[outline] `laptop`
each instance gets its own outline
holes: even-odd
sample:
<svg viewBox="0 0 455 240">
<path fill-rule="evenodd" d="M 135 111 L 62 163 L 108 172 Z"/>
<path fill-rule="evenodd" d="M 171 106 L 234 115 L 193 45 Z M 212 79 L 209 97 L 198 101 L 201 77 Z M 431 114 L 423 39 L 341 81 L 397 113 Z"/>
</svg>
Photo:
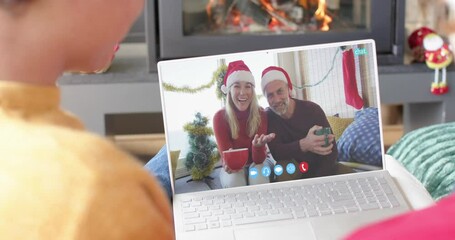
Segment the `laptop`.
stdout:
<svg viewBox="0 0 455 240">
<path fill-rule="evenodd" d="M 372 39 L 237 53 L 163 61 L 157 63 L 167 146 L 173 195 L 173 209 L 176 239 L 222 240 L 267 239 L 339 239 L 361 226 L 405 212 L 411 209 L 385 167 L 375 43 Z M 328 118 L 350 122 L 336 139 L 338 152 L 337 165 L 343 170 L 329 176 L 319 176 L 305 177 L 305 167 L 283 165 L 282 159 L 273 158 L 273 152 L 268 152 L 272 164 L 269 169 L 245 168 L 245 177 L 249 178 L 262 174 L 270 180 L 259 184 L 247 184 L 235 187 L 226 187 L 220 181 L 222 153 L 218 152 L 216 139 L 213 134 L 213 119 L 216 112 L 225 107 L 225 95 L 219 90 L 228 64 L 241 59 L 249 68 L 254 76 L 256 93 L 259 105 L 265 109 L 269 106 L 261 88 L 261 73 L 267 66 L 277 66 L 287 70 L 294 88 L 294 98 L 314 102 L 320 106 Z M 365 126 L 355 127 L 367 113 L 373 113 Z M 300 172 L 299 178 L 291 178 L 295 172 Z M 330 131 L 335 133 L 337 127 L 331 125 Z M 294 163 L 299 164 L 298 158 Z"/>
</svg>

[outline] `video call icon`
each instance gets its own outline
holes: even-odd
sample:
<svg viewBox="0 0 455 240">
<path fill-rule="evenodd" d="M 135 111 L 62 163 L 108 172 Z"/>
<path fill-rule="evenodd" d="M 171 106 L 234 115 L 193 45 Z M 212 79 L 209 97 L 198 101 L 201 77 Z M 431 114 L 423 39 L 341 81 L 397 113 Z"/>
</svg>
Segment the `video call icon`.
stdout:
<svg viewBox="0 0 455 240">
<path fill-rule="evenodd" d="M 252 178 L 256 178 L 258 174 L 258 172 L 257 168 L 253 167 L 251 167 L 249 171 L 250 177 Z"/>
<path fill-rule="evenodd" d="M 283 167 L 281 165 L 277 164 L 276 166 L 275 164 L 274 171 L 275 175 L 278 176 L 282 175 L 283 171 Z"/>
</svg>

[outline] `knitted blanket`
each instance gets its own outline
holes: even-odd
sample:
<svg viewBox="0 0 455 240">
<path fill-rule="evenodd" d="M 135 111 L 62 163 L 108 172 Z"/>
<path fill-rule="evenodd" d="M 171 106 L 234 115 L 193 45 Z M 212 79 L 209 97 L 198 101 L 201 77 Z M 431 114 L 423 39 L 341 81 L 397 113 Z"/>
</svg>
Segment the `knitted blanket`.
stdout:
<svg viewBox="0 0 455 240">
<path fill-rule="evenodd" d="M 425 187 L 434 199 L 437 200 L 449 194 L 453 191 L 455 184 L 455 122 L 447 123 L 434 125 L 418 129 L 408 133 L 404 136 L 386 152 L 403 164 L 405 168 L 417 178 Z"/>
</svg>

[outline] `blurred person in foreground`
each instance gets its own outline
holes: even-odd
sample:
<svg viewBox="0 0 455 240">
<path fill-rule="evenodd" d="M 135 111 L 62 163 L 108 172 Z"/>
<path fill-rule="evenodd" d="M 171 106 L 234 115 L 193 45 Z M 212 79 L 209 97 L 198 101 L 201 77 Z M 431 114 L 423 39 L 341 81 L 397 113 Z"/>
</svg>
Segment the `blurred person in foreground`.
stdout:
<svg viewBox="0 0 455 240">
<path fill-rule="evenodd" d="M 169 203 L 159 185 L 141 166 L 134 158 L 116 148 L 110 142 L 86 132 L 78 119 L 60 109 L 60 90 L 56 87 L 57 79 L 66 71 L 94 72 L 103 68 L 111 61 L 116 44 L 121 41 L 143 8 L 144 0 L 0 0 L 0 147 L 1 151 L 0 168 L 0 235 L 2 239 L 174 239 L 172 219 Z"/>
</svg>

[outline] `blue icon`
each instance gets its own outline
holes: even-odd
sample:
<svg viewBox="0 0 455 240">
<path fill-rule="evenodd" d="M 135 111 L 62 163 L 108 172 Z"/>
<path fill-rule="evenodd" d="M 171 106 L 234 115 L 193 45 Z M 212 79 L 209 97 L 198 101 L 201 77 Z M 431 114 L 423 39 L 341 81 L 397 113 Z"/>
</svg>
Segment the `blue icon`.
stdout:
<svg viewBox="0 0 455 240">
<path fill-rule="evenodd" d="M 264 166 L 262 169 L 262 175 L 265 177 L 269 177 L 271 174 L 271 168 L 268 166 Z"/>
<path fill-rule="evenodd" d="M 274 168 L 274 172 L 276 176 L 278 176 L 282 175 L 283 171 L 283 167 L 282 166 L 278 164 L 278 166 L 277 164 Z"/>
<path fill-rule="evenodd" d="M 294 173 L 295 173 L 296 169 L 296 167 L 293 163 L 289 163 L 288 165 L 287 163 L 286 169 L 287 173 L 291 175 Z"/>
<path fill-rule="evenodd" d="M 256 178 L 258 174 L 258 172 L 257 168 L 253 167 L 251 167 L 249 171 L 251 179 L 252 178 Z"/>
</svg>

